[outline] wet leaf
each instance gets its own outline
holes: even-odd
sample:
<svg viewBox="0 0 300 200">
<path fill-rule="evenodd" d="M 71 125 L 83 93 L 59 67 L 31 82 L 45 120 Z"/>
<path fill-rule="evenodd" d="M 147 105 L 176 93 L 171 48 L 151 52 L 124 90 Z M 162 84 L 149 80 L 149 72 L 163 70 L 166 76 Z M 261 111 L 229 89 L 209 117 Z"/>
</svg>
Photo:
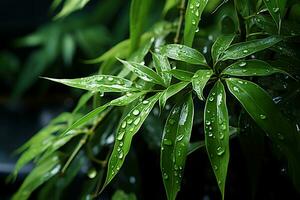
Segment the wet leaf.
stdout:
<svg viewBox="0 0 300 200">
<path fill-rule="evenodd" d="M 262 39 L 257 39 L 245 42 L 243 42 L 231 45 L 224 53 L 220 58 L 222 61 L 230 59 L 238 59 L 243 58 L 255 53 L 271 47 L 272 46 L 283 40 L 280 37 L 276 36 L 270 36 L 270 37 Z"/>
<path fill-rule="evenodd" d="M 194 91 L 197 93 L 198 97 L 200 100 L 204 100 L 203 92 L 204 88 L 209 80 L 213 74 L 213 70 L 198 70 L 195 74 L 192 79 L 192 83 Z"/>
<path fill-rule="evenodd" d="M 259 60 L 246 60 L 244 61 L 239 61 L 229 66 L 225 69 L 223 70 L 222 74 L 230 75 L 235 76 L 266 76 L 271 75 L 275 73 L 281 73 L 288 74 L 282 70 L 272 67 L 271 65 L 266 62 Z"/>
<path fill-rule="evenodd" d="M 163 180 L 168 199 L 169 200 L 175 200 L 178 192 L 180 189 L 181 182 L 185 165 L 186 158 L 188 153 L 189 143 L 192 129 L 194 114 L 194 107 L 193 102 L 192 95 L 189 95 L 188 99 L 183 103 L 178 104 L 172 109 L 168 118 L 165 125 L 164 132 L 161 145 L 161 168 Z"/>
<path fill-rule="evenodd" d="M 14 195 L 11 200 L 20 200 L 20 199 L 24 200 L 28 199 L 33 191 L 45 182 L 49 180 L 49 179 L 57 174 L 60 170 L 61 166 L 59 162 L 59 159 L 57 155 L 52 155 L 47 158 L 41 163 L 33 169 L 33 170 L 26 178 L 19 189 Z"/>
<path fill-rule="evenodd" d="M 79 119 L 75 122 L 66 130 L 61 134 L 64 135 L 68 133 L 70 131 L 80 127 L 81 126 L 93 119 L 107 108 L 107 107 L 112 106 L 124 106 L 129 104 L 134 101 L 146 93 L 143 92 L 138 92 L 140 93 L 129 93 L 108 103 L 93 110 Z"/>
<path fill-rule="evenodd" d="M 172 76 L 166 71 L 172 70 L 171 69 L 170 64 L 167 58 L 167 57 L 164 56 L 160 54 L 154 53 L 152 53 L 153 63 L 154 61 L 154 66 L 157 72 L 162 78 L 164 81 L 164 85 L 168 86 L 170 85 Z"/>
<path fill-rule="evenodd" d="M 184 45 L 174 44 L 170 44 L 164 46 L 160 49 L 161 53 L 172 59 L 185 62 L 190 64 L 201 65 L 207 66 L 206 60 L 204 56 L 198 51 L 197 50 Z"/>
<path fill-rule="evenodd" d="M 188 3 L 186 12 L 185 17 L 184 39 L 184 44 L 190 47 L 192 47 L 193 42 L 195 34 L 198 30 L 198 25 L 201 18 L 202 13 L 208 2 L 208 0 L 189 0 Z"/>
<path fill-rule="evenodd" d="M 161 93 L 158 93 L 153 96 L 143 101 L 138 104 L 123 118 L 117 131 L 116 136 L 114 147 L 108 163 L 108 167 L 106 179 L 104 184 L 102 190 L 106 187 L 115 176 L 118 172 L 122 166 L 126 156 L 130 149 L 132 139 L 134 135 L 138 132 L 142 125 L 145 120 L 160 97 Z"/>
<path fill-rule="evenodd" d="M 264 4 L 265 4 L 269 12 L 276 24 L 280 32 L 281 25 L 282 23 L 282 19 L 284 16 L 284 11 L 287 0 L 264 0 Z"/>
<path fill-rule="evenodd" d="M 222 199 L 224 199 L 226 179 L 229 160 L 229 120 L 227 108 L 226 103 L 226 96 L 225 89 L 221 81 L 217 81 L 211 91 L 206 101 L 204 117 L 205 122 L 204 123 L 205 137 L 205 141 L 206 147 L 211 164 L 215 175 L 217 180 L 218 185 L 222 195 Z"/>
<path fill-rule="evenodd" d="M 44 78 L 46 79 L 66 85 L 72 87 L 87 90 L 94 92 L 124 92 L 137 90 L 133 85 L 133 83 L 129 80 L 116 76 L 106 75 L 95 75 L 90 77 L 71 79 L 64 79 Z"/>
<path fill-rule="evenodd" d="M 289 167 L 288 171 L 293 179 L 296 186 L 299 187 L 299 180 L 294 177 L 299 177 L 300 171 L 298 170 L 300 165 L 299 154 L 299 150 L 298 145 L 300 140 L 299 136 L 294 128 L 288 120 L 281 112 L 275 104 L 272 99 L 266 91 L 261 88 L 253 82 L 243 80 L 235 78 L 230 78 L 225 81 L 230 91 L 238 100 L 256 123 L 264 130 L 267 135 L 285 155 L 289 163 Z"/>
<path fill-rule="evenodd" d="M 123 63 L 124 66 L 138 76 L 138 77 L 147 82 L 150 82 L 162 85 L 164 86 L 164 82 L 162 78 L 154 71 L 148 67 L 144 65 L 134 62 L 126 61 L 122 60 L 118 60 Z"/>
<path fill-rule="evenodd" d="M 235 35 L 223 35 L 219 37 L 218 37 L 216 41 L 214 43 L 211 50 L 211 53 L 214 63 L 219 59 L 220 55 L 222 55 L 227 49 L 233 41 L 235 37 Z"/>
<path fill-rule="evenodd" d="M 185 81 L 190 82 L 192 78 L 194 75 L 194 74 L 188 71 L 181 70 L 177 69 L 173 69 L 167 72 L 172 75 L 177 79 L 183 81 Z"/>
<path fill-rule="evenodd" d="M 165 108 L 164 107 L 168 99 L 176 94 L 185 88 L 189 83 L 190 82 L 181 82 L 174 84 L 170 86 L 163 92 L 162 93 L 162 94 L 159 99 L 159 104 L 161 108 Z"/>
</svg>

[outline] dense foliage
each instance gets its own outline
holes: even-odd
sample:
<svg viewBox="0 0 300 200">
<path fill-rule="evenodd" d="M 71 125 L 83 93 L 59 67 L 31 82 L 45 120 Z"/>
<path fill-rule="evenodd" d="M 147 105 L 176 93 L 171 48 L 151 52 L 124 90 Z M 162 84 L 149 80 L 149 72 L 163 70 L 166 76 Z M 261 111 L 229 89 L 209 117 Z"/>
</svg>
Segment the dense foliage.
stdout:
<svg viewBox="0 0 300 200">
<path fill-rule="evenodd" d="M 223 200 L 226 193 L 225 187 L 230 154 L 229 142 L 231 138 L 241 137 L 241 146 L 251 153 L 251 149 L 259 148 L 263 139 L 271 141 L 272 152 L 287 163 L 287 172 L 295 187 L 300 190 L 300 159 L 299 108 L 295 103 L 299 98 L 299 44 L 300 26 L 299 21 L 300 5 L 297 1 L 275 0 L 234 0 L 229 1 L 187 0 L 167 0 L 160 20 L 153 22 L 150 17 L 151 9 L 156 9 L 152 0 L 131 0 L 130 15 L 129 39 L 122 41 L 96 59 L 84 61 L 90 64 L 101 63 L 100 71 L 88 77 L 72 79 L 45 78 L 46 79 L 86 91 L 81 97 L 73 111 L 60 114 L 18 150 L 21 155 L 13 174 L 14 178 L 20 169 L 29 162 L 35 162 L 35 167 L 12 199 L 28 199 L 31 193 L 42 185 L 41 198 L 50 193 L 53 188 L 59 188 L 56 197 L 71 183 L 75 176 L 83 171 L 92 179 L 86 183 L 87 189 L 78 194 L 83 200 L 98 196 L 115 177 L 121 169 L 130 150 L 134 136 L 140 132 L 142 126 L 152 126 L 153 120 L 158 118 L 163 127 L 161 132 L 153 131 L 145 137 L 159 138 L 161 175 L 168 200 L 175 200 L 180 189 L 187 157 L 199 148 L 205 148 Z M 89 0 L 66 0 L 54 20 L 62 20 L 66 16 L 88 4 Z M 112 199 L 136 199 L 133 194 L 127 196 L 119 190 Z M 204 134 L 203 140 L 191 140 L 191 133 Z M 55 0 L 53 5 L 56 9 L 62 2 Z M 82 170 L 82 166 L 88 166 L 89 170 Z M 65 60 L 69 62 L 68 51 Z M 197 105 L 203 105 L 201 110 Z"/>
</svg>

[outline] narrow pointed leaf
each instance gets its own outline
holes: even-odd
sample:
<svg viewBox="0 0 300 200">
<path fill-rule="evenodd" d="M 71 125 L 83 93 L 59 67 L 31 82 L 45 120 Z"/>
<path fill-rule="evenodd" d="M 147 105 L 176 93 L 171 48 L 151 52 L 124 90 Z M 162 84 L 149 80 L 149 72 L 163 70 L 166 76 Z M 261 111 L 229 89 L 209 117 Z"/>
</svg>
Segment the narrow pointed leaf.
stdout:
<svg viewBox="0 0 300 200">
<path fill-rule="evenodd" d="M 144 65 L 134 62 L 126 61 L 122 60 L 118 60 L 123 63 L 124 66 L 138 76 L 138 77 L 147 82 L 151 82 L 157 84 L 159 84 L 164 86 L 164 82 L 162 78 L 154 71 L 148 67 Z"/>
<path fill-rule="evenodd" d="M 170 64 L 167 58 L 167 57 L 164 56 L 160 54 L 154 53 L 153 52 L 152 56 L 154 64 L 154 66 L 157 72 L 162 78 L 164 82 L 165 85 L 168 86 L 170 85 L 172 76 L 168 73 L 166 72 L 170 70 L 171 70 Z"/>
<path fill-rule="evenodd" d="M 281 73 L 288 74 L 282 70 L 272 67 L 271 65 L 266 62 L 259 60 L 246 60 L 244 61 L 239 61 L 231 65 L 225 69 L 224 70 L 222 73 L 223 74 L 235 76 L 266 76 L 271 75 L 275 73 Z"/>
<path fill-rule="evenodd" d="M 291 148 L 297 148 L 293 145 L 298 141 L 294 139 L 295 135 L 294 136 L 295 130 L 289 122 L 282 114 L 278 107 L 275 104 L 269 94 L 259 86 L 252 82 L 236 78 L 230 78 L 225 81 L 230 91 L 238 100 L 253 119 L 267 134 L 272 140 L 281 146 L 289 153 L 293 153 Z"/>
<path fill-rule="evenodd" d="M 175 200 L 178 192 L 180 189 L 181 182 L 185 165 L 186 158 L 188 154 L 189 143 L 192 129 L 194 114 L 194 107 L 192 97 L 190 94 L 188 98 L 183 104 L 178 104 L 172 109 L 168 118 L 165 125 L 164 132 L 162 140 L 161 149 L 161 168 L 163 180 L 168 199 L 169 200 Z"/>
<path fill-rule="evenodd" d="M 184 81 L 190 82 L 192 78 L 194 75 L 194 74 L 188 71 L 181 70 L 177 69 L 173 69 L 169 71 L 168 72 L 168 73 L 175 77 L 175 78 L 179 80 Z"/>
<path fill-rule="evenodd" d="M 206 102 L 205 109 L 204 117 L 205 123 L 205 141 L 206 147 L 211 164 L 215 175 L 217 180 L 218 185 L 222 195 L 222 199 L 224 199 L 225 188 L 227 172 L 229 160 L 229 121 L 227 108 L 226 103 L 226 95 L 224 87 L 221 81 L 217 81 L 212 89 Z"/>
<path fill-rule="evenodd" d="M 73 113 L 73 114 L 78 112 L 91 98 L 93 95 L 94 94 L 90 92 L 86 92 L 88 93 L 83 94 L 80 98 L 75 108 L 72 113 Z"/>
<path fill-rule="evenodd" d="M 223 35 L 219 37 L 218 37 L 216 41 L 214 43 L 211 50 L 211 55 L 213 59 L 214 63 L 218 60 L 222 53 L 223 54 L 225 52 L 232 42 L 234 40 L 235 36 L 236 35 Z"/>
<path fill-rule="evenodd" d="M 68 16 L 70 14 L 75 11 L 82 9 L 90 0 L 66 0 L 64 3 L 62 10 L 55 16 L 55 20 L 56 19 Z"/>
<path fill-rule="evenodd" d="M 133 86 L 133 83 L 129 80 L 115 76 L 107 75 L 95 75 L 90 77 L 71 79 L 62 79 L 44 78 L 46 79 L 66 85 L 72 87 L 87 90 L 94 92 L 122 92 L 138 90 Z"/>
<path fill-rule="evenodd" d="M 191 64 L 208 66 L 205 58 L 203 54 L 202 54 L 198 51 L 197 50 L 184 45 L 174 44 L 170 44 L 164 46 L 160 49 L 162 54 L 163 54 L 172 59 L 185 62 Z"/>
<path fill-rule="evenodd" d="M 263 50 L 267 49 L 276 44 L 282 40 L 280 37 L 276 36 L 270 36 L 270 37 L 262 39 L 257 39 L 245 42 L 243 42 L 231 45 L 224 53 L 221 57 L 220 60 L 237 59 L 243 58 L 250 55 Z"/>
<path fill-rule="evenodd" d="M 178 82 L 180 83 L 174 84 L 172 85 L 167 88 L 162 94 L 159 99 L 159 104 L 161 108 L 165 108 L 164 107 L 168 99 L 176 94 L 185 88 L 189 83 L 190 82 Z"/>
<path fill-rule="evenodd" d="M 264 4 L 265 4 L 269 12 L 276 24 L 279 30 L 281 27 L 281 25 L 282 19 L 284 15 L 284 11 L 287 0 L 264 0 Z"/>
<path fill-rule="evenodd" d="M 125 158 L 129 151 L 133 137 L 139 130 L 147 117 L 158 100 L 161 94 L 157 92 L 157 94 L 141 102 L 137 105 L 123 118 L 117 131 L 116 136 L 114 147 L 108 163 L 107 176 L 103 188 L 104 189 L 109 182 L 113 179 L 118 172 L 122 166 L 125 160 Z"/>
<path fill-rule="evenodd" d="M 147 16 L 152 2 L 151 0 L 133 0 L 131 1 L 130 14 L 130 41 L 131 45 L 130 46 L 131 52 L 134 52 L 135 49 L 138 48 L 140 42 L 141 36 L 144 30 L 143 30 L 145 27 L 145 25 L 148 20 Z"/>
<path fill-rule="evenodd" d="M 211 70 L 198 70 L 195 74 L 192 79 L 192 83 L 194 91 L 197 93 L 198 97 L 200 100 L 204 100 L 203 92 L 204 88 L 209 80 L 213 74 L 213 71 Z"/>
<path fill-rule="evenodd" d="M 189 155 L 196 151 L 197 150 L 202 148 L 205 147 L 205 143 L 204 141 L 200 141 L 198 142 L 190 143 L 189 146 L 188 151 L 188 155 Z"/>
<path fill-rule="evenodd" d="M 129 104 L 143 95 L 144 95 L 144 92 L 139 92 L 141 93 L 128 93 L 131 95 L 125 95 L 108 103 L 93 110 L 79 119 L 75 122 L 66 130 L 61 134 L 64 135 L 68 133 L 68 132 L 77 128 L 83 125 L 88 122 L 92 119 L 94 118 L 102 112 L 109 106 L 124 106 Z"/>
<path fill-rule="evenodd" d="M 208 0 L 189 0 L 188 3 L 186 12 L 185 17 L 184 39 L 184 44 L 191 47 L 192 46 L 195 34 L 197 31 L 199 22 L 201 19 L 201 17 L 202 13 L 206 6 L 208 2 Z"/>
<path fill-rule="evenodd" d="M 61 167 L 59 163 L 59 159 L 57 155 L 51 155 L 40 164 L 33 169 L 31 173 L 27 176 L 21 186 L 17 192 L 12 198 L 12 200 L 20 200 L 20 199 L 24 200 L 28 199 L 33 191 L 45 182 L 58 173 Z"/>
<path fill-rule="evenodd" d="M 180 0 L 167 0 L 164 7 L 163 12 L 165 14 L 171 9 L 177 5 L 178 5 Z"/>
</svg>

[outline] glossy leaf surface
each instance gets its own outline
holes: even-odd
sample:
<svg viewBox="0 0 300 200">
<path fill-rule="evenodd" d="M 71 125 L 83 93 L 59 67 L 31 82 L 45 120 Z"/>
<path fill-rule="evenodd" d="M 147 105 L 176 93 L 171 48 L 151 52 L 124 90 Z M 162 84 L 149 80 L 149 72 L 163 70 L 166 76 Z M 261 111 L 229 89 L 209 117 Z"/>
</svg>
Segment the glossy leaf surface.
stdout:
<svg viewBox="0 0 300 200">
<path fill-rule="evenodd" d="M 284 13 L 285 6 L 287 2 L 287 0 L 264 0 L 264 4 L 265 4 L 269 12 L 276 24 L 279 29 L 281 28 L 282 20 Z"/>
<path fill-rule="evenodd" d="M 172 76 L 166 71 L 172 70 L 171 69 L 170 64 L 167 58 L 167 57 L 164 56 L 156 53 L 153 53 L 152 56 L 154 64 L 154 66 L 157 72 L 162 78 L 164 82 L 165 85 L 168 86 L 170 85 Z"/>
<path fill-rule="evenodd" d="M 175 200 L 178 192 L 180 189 L 181 182 L 185 165 L 185 161 L 188 153 L 189 143 L 191 134 L 194 115 L 194 107 L 193 102 L 191 94 L 186 101 L 182 104 L 178 104 L 172 109 L 168 118 L 165 125 L 164 132 L 162 140 L 161 149 L 161 168 L 163 180 L 168 199 L 171 200 Z"/>
<path fill-rule="evenodd" d="M 162 109 L 165 105 L 168 99 L 176 94 L 185 88 L 189 83 L 190 82 L 180 82 L 175 84 L 174 84 L 170 86 L 163 92 L 162 93 L 161 97 L 159 99 L 159 104 Z"/>
<path fill-rule="evenodd" d="M 173 69 L 167 72 L 172 75 L 177 79 L 183 81 L 187 81 L 187 82 L 191 81 L 191 80 L 194 75 L 194 74 L 188 71 L 176 69 Z"/>
<path fill-rule="evenodd" d="M 164 82 L 162 78 L 154 71 L 148 67 L 138 63 L 134 62 L 120 60 L 120 62 L 122 62 L 125 67 L 137 75 L 138 77 L 147 82 L 150 82 L 162 85 L 164 85 Z"/>
<path fill-rule="evenodd" d="M 217 81 L 212 89 L 206 102 L 204 116 L 204 121 L 205 141 L 206 147 L 211 164 L 215 175 L 217 180 L 218 185 L 222 195 L 222 199 L 224 199 L 225 188 L 227 172 L 229 160 L 229 120 L 227 108 L 226 103 L 226 96 L 225 89 L 221 81 Z"/>
<path fill-rule="evenodd" d="M 202 13 L 208 2 L 208 0 L 189 0 L 188 3 L 186 12 L 185 17 L 184 39 L 184 44 L 191 47 L 193 43 L 195 34 L 198 30 L 198 25 L 201 18 Z"/>
<path fill-rule="evenodd" d="M 224 70 L 222 73 L 223 74 L 235 76 L 266 76 L 271 75 L 275 73 L 287 73 L 282 70 L 272 67 L 271 65 L 266 62 L 259 60 L 246 60 L 244 61 L 239 61 L 231 65 L 225 69 Z"/>
<path fill-rule="evenodd" d="M 161 53 L 172 59 L 185 62 L 190 64 L 201 65 L 207 66 L 206 60 L 204 56 L 198 51 L 197 50 L 184 45 L 174 44 L 168 44 L 170 45 L 166 45 L 161 48 Z"/>
<path fill-rule="evenodd" d="M 270 37 L 262 39 L 257 39 L 245 42 L 243 42 L 231 45 L 224 53 L 223 56 L 221 56 L 220 60 L 237 59 L 243 58 L 255 53 L 261 51 L 270 47 L 276 44 L 282 40 L 280 37 L 276 36 L 270 36 Z"/>
<path fill-rule="evenodd" d="M 145 120 L 158 100 L 161 94 L 158 93 L 153 96 L 141 102 L 137 105 L 123 118 L 117 131 L 116 136 L 114 147 L 108 163 L 108 167 L 106 179 L 103 188 L 112 180 L 121 168 L 130 149 L 132 139 L 134 135 L 138 132 L 142 125 Z"/>
<path fill-rule="evenodd" d="M 66 85 L 72 87 L 87 90 L 94 92 L 122 92 L 138 90 L 133 86 L 133 83 L 129 80 L 116 76 L 106 75 L 95 75 L 90 77 L 71 79 L 62 79 L 44 78 L 46 79 Z"/>
<path fill-rule="evenodd" d="M 204 100 L 203 92 L 204 88 L 206 85 L 208 81 L 211 77 L 213 75 L 213 71 L 211 70 L 198 70 L 195 74 L 192 79 L 192 83 L 194 91 L 196 92 L 198 97 L 200 100 Z"/>
<path fill-rule="evenodd" d="M 234 40 L 235 36 L 236 35 L 223 35 L 219 37 L 218 37 L 214 44 L 213 45 L 211 51 L 211 55 L 213 59 L 214 63 L 219 59 L 220 55 L 225 52 L 232 42 Z"/>
</svg>

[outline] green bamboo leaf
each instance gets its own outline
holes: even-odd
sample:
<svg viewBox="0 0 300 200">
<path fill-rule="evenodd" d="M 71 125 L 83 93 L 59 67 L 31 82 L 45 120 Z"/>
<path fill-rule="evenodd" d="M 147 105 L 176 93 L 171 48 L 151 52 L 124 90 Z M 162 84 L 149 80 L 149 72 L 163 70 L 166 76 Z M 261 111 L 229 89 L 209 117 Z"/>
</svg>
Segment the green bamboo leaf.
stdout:
<svg viewBox="0 0 300 200">
<path fill-rule="evenodd" d="M 266 76 L 271 75 L 275 73 L 281 73 L 288 74 L 282 70 L 272 67 L 271 65 L 266 62 L 259 60 L 246 60 L 244 61 L 239 61 L 229 66 L 226 69 L 225 68 L 221 74 L 223 74 L 235 76 Z"/>
<path fill-rule="evenodd" d="M 226 103 L 226 95 L 224 87 L 221 81 L 217 81 L 212 89 L 206 102 L 205 109 L 204 117 L 205 123 L 205 141 L 206 147 L 211 164 L 215 175 L 217 180 L 218 185 L 222 195 L 222 199 L 224 199 L 226 179 L 229 160 L 229 121 L 227 108 Z"/>
<path fill-rule="evenodd" d="M 275 22 L 277 27 L 278 27 L 280 33 L 281 26 L 282 20 L 282 19 L 284 16 L 284 11 L 287 0 L 264 0 L 264 4 L 265 4 L 270 14 Z"/>
<path fill-rule="evenodd" d="M 145 40 L 146 41 L 141 41 L 141 44 L 139 48 L 130 56 L 129 60 L 135 62 L 139 63 L 144 61 L 144 59 L 147 54 L 150 50 L 152 45 L 153 45 L 154 39 L 154 37 L 150 37 Z"/>
<path fill-rule="evenodd" d="M 174 44 L 168 44 L 170 45 L 166 45 L 161 48 L 160 47 L 160 52 L 166 56 L 172 59 L 185 62 L 191 64 L 208 66 L 205 58 L 203 54 L 202 54 L 198 51 L 197 50 L 184 45 Z"/>
<path fill-rule="evenodd" d="M 214 63 L 216 63 L 221 55 L 225 52 L 233 41 L 235 37 L 235 35 L 223 35 L 219 37 L 218 37 L 216 41 L 214 43 L 211 50 L 211 55 L 213 59 Z"/>
<path fill-rule="evenodd" d="M 157 72 L 162 78 L 164 80 L 164 84 L 167 86 L 169 86 L 170 85 L 172 76 L 168 73 L 166 72 L 170 70 L 171 70 L 170 64 L 167 58 L 167 57 L 164 56 L 160 54 L 156 53 L 152 53 L 153 63 L 154 61 L 154 66 Z"/>
<path fill-rule="evenodd" d="M 224 53 L 221 57 L 220 60 L 225 61 L 223 60 L 234 59 L 238 59 L 243 58 L 250 55 L 268 48 L 283 40 L 280 37 L 276 36 L 270 36 L 270 37 L 262 39 L 257 39 L 245 42 L 243 42 L 231 45 Z"/>
<path fill-rule="evenodd" d="M 148 67 L 144 65 L 134 62 L 121 60 L 119 59 L 120 62 L 128 69 L 137 75 L 138 77 L 147 82 L 151 82 L 156 84 L 163 85 L 164 87 L 164 82 L 162 78 L 154 71 Z"/>
<path fill-rule="evenodd" d="M 197 150 L 202 148 L 205 147 L 205 143 L 204 141 L 200 141 L 198 142 L 190 143 L 189 146 L 188 151 L 188 155 L 189 155 L 196 151 Z"/>
<path fill-rule="evenodd" d="M 209 80 L 213 74 L 214 73 L 213 70 L 198 70 L 195 74 L 192 79 L 192 83 L 194 91 L 197 93 L 198 97 L 200 100 L 204 100 L 203 92 L 204 88 Z"/>
<path fill-rule="evenodd" d="M 130 48 L 132 53 L 137 48 L 138 48 L 143 30 L 147 21 L 148 21 L 147 17 L 152 1 L 150 0 L 133 0 L 131 1 L 130 14 L 130 45 L 131 43 Z"/>
<path fill-rule="evenodd" d="M 45 79 L 60 83 L 71 87 L 87 90 L 94 92 L 122 92 L 138 90 L 133 86 L 133 83 L 129 80 L 116 76 L 106 75 L 94 75 L 94 76 L 72 79 L 63 79 L 45 78 Z"/>
<path fill-rule="evenodd" d="M 133 136 L 138 132 L 142 125 L 145 120 L 160 97 L 161 93 L 158 93 L 153 96 L 143 101 L 138 104 L 123 118 L 117 131 L 114 147 L 108 163 L 108 167 L 106 179 L 104 184 L 102 190 L 106 187 L 115 176 L 118 172 L 122 166 L 126 156 L 128 154 Z"/>
<path fill-rule="evenodd" d="M 56 19 L 68 16 L 69 15 L 73 12 L 81 9 L 91 0 L 66 0 L 64 3 L 62 10 L 53 18 Z"/>
<path fill-rule="evenodd" d="M 107 108 L 107 107 L 112 106 L 124 106 L 129 104 L 139 98 L 146 93 L 144 92 L 141 92 L 137 93 L 128 93 L 125 95 L 109 102 L 108 103 L 93 110 L 79 119 L 75 122 L 66 130 L 61 134 L 64 135 L 68 133 L 68 132 L 77 128 L 83 125 L 93 119 Z"/>
<path fill-rule="evenodd" d="M 41 163 L 33 169 L 29 175 L 26 178 L 19 189 L 14 195 L 11 200 L 24 200 L 28 199 L 33 191 L 41 185 L 59 172 L 61 167 L 58 156 L 56 155 L 52 155 L 47 158 Z"/>
<path fill-rule="evenodd" d="M 295 131 L 294 129 L 287 119 L 284 117 L 267 92 L 254 83 L 252 82 L 236 78 L 229 78 L 225 80 L 230 91 L 238 100 L 253 119 L 267 134 L 272 140 L 282 146 L 287 151 L 298 141 L 294 139 L 293 134 Z"/>
<path fill-rule="evenodd" d="M 184 39 L 184 44 L 190 47 L 192 47 L 193 42 L 196 31 L 197 33 L 198 28 L 199 20 L 200 22 L 202 13 L 206 6 L 208 2 L 208 0 L 189 0 L 188 3 L 186 12 L 185 17 Z"/>
<path fill-rule="evenodd" d="M 178 104 L 172 109 L 168 118 L 165 125 L 164 132 L 162 140 L 161 149 L 161 168 L 163 180 L 168 199 L 169 200 L 175 200 L 178 192 L 180 189 L 181 182 L 185 165 L 186 158 L 188 154 L 189 143 L 192 129 L 194 114 L 194 107 L 193 102 L 192 95 L 189 95 L 188 99 L 183 103 Z"/>
<path fill-rule="evenodd" d="M 192 78 L 194 75 L 194 74 L 188 71 L 176 69 L 173 69 L 166 72 L 172 75 L 177 79 L 183 81 L 190 82 Z"/>
<path fill-rule="evenodd" d="M 181 82 L 174 84 L 168 87 L 162 94 L 159 99 L 159 104 L 161 108 L 165 108 L 164 107 L 168 99 L 176 94 L 185 88 L 189 83 L 190 82 Z"/>
<path fill-rule="evenodd" d="M 74 114 L 78 112 L 91 98 L 93 95 L 94 94 L 90 92 L 86 92 L 88 93 L 83 94 L 80 98 L 75 108 L 72 113 Z"/>
<path fill-rule="evenodd" d="M 171 9 L 174 7 L 179 4 L 179 0 L 167 0 L 164 7 L 163 12 L 164 15 Z"/>
<path fill-rule="evenodd" d="M 285 118 L 279 109 L 274 103 L 271 97 L 264 90 L 254 83 L 247 81 L 235 78 L 230 78 L 226 80 L 228 87 L 230 91 L 238 100 L 256 123 L 264 130 L 267 135 L 272 141 L 281 151 L 285 156 L 288 161 L 288 172 L 292 178 L 296 187 L 300 189 L 299 175 L 300 177 L 299 165 L 300 167 L 299 150 L 299 142 L 300 140 L 299 135 L 294 128 L 290 123 L 287 118 Z"/>
</svg>

